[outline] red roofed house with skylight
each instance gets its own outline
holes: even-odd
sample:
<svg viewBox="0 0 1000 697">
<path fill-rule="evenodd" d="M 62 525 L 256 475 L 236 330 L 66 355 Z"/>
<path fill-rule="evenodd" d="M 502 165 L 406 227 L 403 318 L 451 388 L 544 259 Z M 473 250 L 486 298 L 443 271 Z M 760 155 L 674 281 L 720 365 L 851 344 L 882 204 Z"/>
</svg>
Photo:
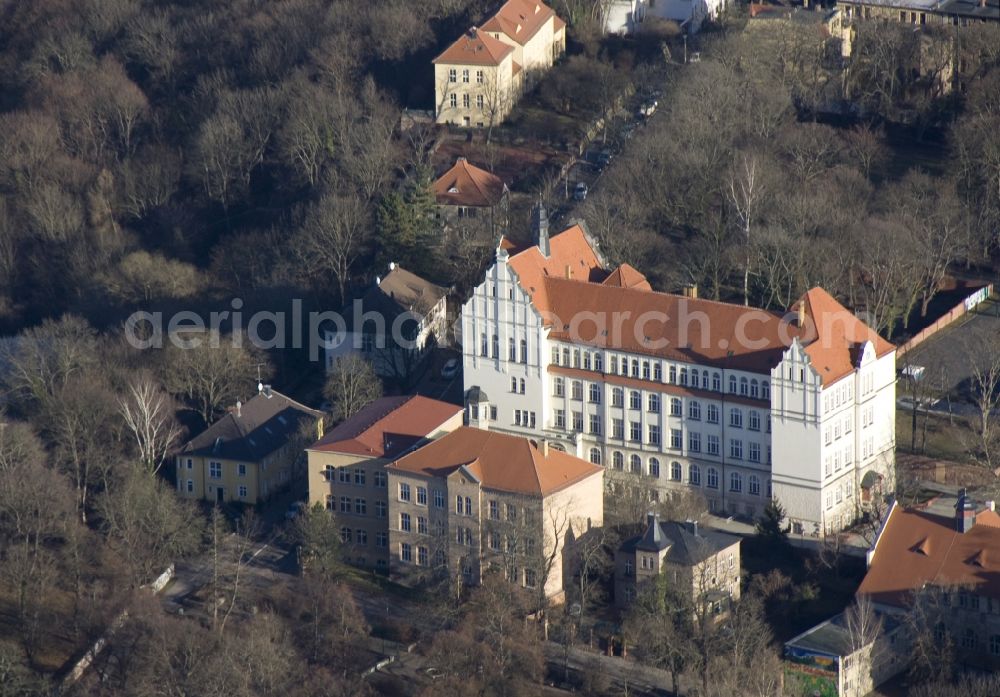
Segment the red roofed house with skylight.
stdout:
<svg viewBox="0 0 1000 697">
<path fill-rule="evenodd" d="M 438 208 L 438 215 L 449 223 L 463 221 L 489 232 L 494 244 L 506 228 L 509 208 L 509 191 L 507 185 L 497 176 L 470 163 L 463 157 L 459 157 L 454 164 L 435 181 L 432 187 Z"/>
<path fill-rule="evenodd" d="M 550 237 L 545 210 L 538 206 L 533 213 L 534 243 L 520 248 L 503 239 L 497 248 L 495 263 L 462 309 L 463 360 L 468 424 L 538 438 L 647 484 L 655 497 L 690 488 L 701 492 L 715 512 L 747 518 L 757 517 L 772 496 L 782 502 L 795 532 L 818 535 L 847 526 L 874 496 L 893 488 L 895 415 L 895 349 L 821 288 L 810 289 L 785 313 L 701 299 L 693 288 L 682 296 L 654 291 L 642 273 L 627 264 L 610 270 L 580 223 Z"/>
</svg>

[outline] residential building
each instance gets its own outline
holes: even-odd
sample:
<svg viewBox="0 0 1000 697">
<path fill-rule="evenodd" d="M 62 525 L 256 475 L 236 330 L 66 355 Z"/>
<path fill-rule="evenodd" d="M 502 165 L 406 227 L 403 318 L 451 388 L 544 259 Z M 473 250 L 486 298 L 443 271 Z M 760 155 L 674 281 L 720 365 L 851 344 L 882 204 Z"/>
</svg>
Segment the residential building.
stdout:
<svg viewBox="0 0 1000 697">
<path fill-rule="evenodd" d="M 494 263 L 462 309 L 462 330 L 467 424 L 553 441 L 553 445 L 613 469 L 631 473 L 660 495 L 693 487 L 706 497 L 712 511 L 755 518 L 772 497 L 780 499 L 796 532 L 817 535 L 850 524 L 876 487 L 889 492 L 893 486 L 895 422 L 895 349 L 819 287 L 806 292 L 786 314 L 701 299 L 692 287 L 685 296 L 654 292 L 643 275 L 627 264 L 610 271 L 580 223 L 550 238 L 544 208 L 533 212 L 534 244 L 519 249 L 504 238 L 498 246 Z"/>
<path fill-rule="evenodd" d="M 615 587 L 615 605 L 625 608 L 649 585 L 661 579 L 691 601 L 694 608 L 703 607 L 715 613 L 726 612 L 731 602 L 740 598 L 741 565 L 739 537 L 701 527 L 694 521 L 679 522 L 659 520 L 657 515 L 649 513 L 644 533 L 625 540 L 616 552 L 614 581 Z"/>
<path fill-rule="evenodd" d="M 608 0 L 601 5 L 604 31 L 609 34 L 618 34 L 622 35 L 634 33 L 640 28 L 646 7 L 646 0 Z"/>
<path fill-rule="evenodd" d="M 434 60 L 435 96 L 435 117 L 437 122 L 469 127 L 491 127 L 502 123 L 518 100 L 525 87 L 529 86 L 565 52 L 565 24 L 550 7 L 536 0 L 509 0 L 480 27 L 472 27 Z"/>
<path fill-rule="evenodd" d="M 340 314 L 342 322 L 325 331 L 327 372 L 332 370 L 338 357 L 358 352 L 371 362 L 376 374 L 385 377 L 403 379 L 408 378 L 427 354 L 445 335 L 447 324 L 446 297 L 449 289 L 434 284 L 406 270 L 394 263 L 390 263 L 388 276 L 376 279 L 376 283 L 360 298 L 347 305 Z"/>
<path fill-rule="evenodd" d="M 323 413 L 309 408 L 274 390 L 268 385 L 259 385 L 258 394 L 244 404 L 240 401 L 221 418 L 184 445 L 176 457 L 176 479 L 178 492 L 182 497 L 217 502 L 237 502 L 253 505 L 267 500 L 277 493 L 288 488 L 300 472 L 297 461 L 301 453 L 303 437 L 323 437 Z"/>
<path fill-rule="evenodd" d="M 841 613 L 786 642 L 783 649 L 785 694 L 811 694 L 834 695 L 838 697 L 863 697 L 870 694 L 878 686 L 906 669 L 910 661 L 908 654 L 911 644 L 904 625 L 897 616 L 874 610 L 866 620 L 850 620 L 849 612 Z"/>
<path fill-rule="evenodd" d="M 963 489 L 957 499 L 943 496 L 925 506 L 905 508 L 894 502 L 868 554 L 868 571 L 856 593 L 869 597 L 878 610 L 904 616 L 917 604 L 936 642 L 943 642 L 949 637 L 961 664 L 993 671 L 1000 670 L 1000 519 L 991 502 L 978 506 Z"/>
<path fill-rule="evenodd" d="M 381 397 L 334 428 L 306 450 L 307 456 L 309 505 L 321 504 L 336 517 L 346 558 L 351 564 L 387 571 L 389 558 L 388 535 L 388 482 L 385 465 L 401 455 L 462 425 L 462 407 L 420 396 Z"/>
<path fill-rule="evenodd" d="M 697 33 L 706 20 L 717 20 L 730 4 L 728 0 L 646 0 L 647 5 L 643 14 L 644 19 L 656 17 L 677 22 L 686 32 Z"/>
<path fill-rule="evenodd" d="M 1000 22 L 1000 0 L 838 0 L 837 5 L 844 13 L 845 20 L 858 19 L 868 19 L 898 22 L 918 26 L 931 24 L 961 26 L 984 22 Z"/>
<path fill-rule="evenodd" d="M 440 217 L 449 225 L 467 225 L 487 233 L 491 244 L 495 244 L 507 228 L 509 209 L 509 191 L 507 185 L 497 176 L 471 164 L 463 157 L 459 157 L 453 166 L 434 182 L 433 188 Z"/>
<path fill-rule="evenodd" d="M 603 524 L 603 471 L 591 463 L 550 447 L 547 441 L 537 443 L 519 437 L 464 426 L 389 464 L 390 569 L 393 577 L 405 582 L 416 582 L 442 572 L 461 585 L 478 585 L 490 568 L 526 589 L 533 589 L 550 601 L 560 602 L 572 570 L 563 561 L 573 553 L 567 542 Z"/>
</svg>

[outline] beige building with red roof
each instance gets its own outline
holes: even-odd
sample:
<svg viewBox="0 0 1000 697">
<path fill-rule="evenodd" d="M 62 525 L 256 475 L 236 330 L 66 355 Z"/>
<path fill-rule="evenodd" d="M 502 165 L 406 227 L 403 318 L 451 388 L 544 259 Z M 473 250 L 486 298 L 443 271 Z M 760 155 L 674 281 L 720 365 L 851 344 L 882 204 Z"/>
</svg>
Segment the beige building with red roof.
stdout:
<svg viewBox="0 0 1000 697">
<path fill-rule="evenodd" d="M 477 585 L 490 569 L 552 602 L 561 602 L 570 571 L 568 542 L 603 524 L 603 470 L 587 461 L 549 447 L 547 441 L 533 442 L 528 439 L 464 426 L 388 465 L 391 575 L 405 582 L 431 578 L 437 570 L 446 569 L 450 578 L 462 585 Z"/>
<path fill-rule="evenodd" d="M 509 0 L 481 27 L 472 27 L 434 60 L 435 96 L 435 117 L 437 122 L 469 127 L 491 127 L 502 123 L 518 100 L 525 86 L 550 67 L 565 51 L 565 24 L 550 7 L 536 0 Z"/>
<path fill-rule="evenodd" d="M 978 504 L 962 490 L 957 498 L 945 497 L 922 507 L 903 507 L 894 502 L 868 554 L 868 571 L 857 593 L 870 598 L 877 608 L 890 613 L 906 613 L 918 602 L 928 630 L 941 645 L 948 636 L 961 663 L 995 671 L 1000 669 L 1000 519 L 992 503 Z"/>
<path fill-rule="evenodd" d="M 335 516 L 339 525 L 346 559 L 356 565 L 387 571 L 389 562 L 388 481 L 385 466 L 395 458 L 429 441 L 452 431 L 462 425 L 462 409 L 456 405 L 420 396 L 382 397 L 326 433 L 321 439 L 307 449 L 309 505 L 321 504 Z"/>
<path fill-rule="evenodd" d="M 680 295 L 656 292 L 638 270 L 626 265 L 610 271 L 584 228 L 577 224 L 550 238 L 544 209 L 536 208 L 533 218 L 535 244 L 519 249 L 503 239 L 497 250 L 495 262 L 462 310 L 462 327 L 467 423 L 532 437 L 544 437 L 588 460 L 640 478 L 658 496 L 689 487 L 700 491 L 714 511 L 753 519 L 773 495 L 781 501 L 796 532 L 818 535 L 848 525 L 865 505 L 865 498 L 893 487 L 895 416 L 895 349 L 819 287 L 809 291 L 785 314 L 697 298 L 696 292 Z"/>
</svg>

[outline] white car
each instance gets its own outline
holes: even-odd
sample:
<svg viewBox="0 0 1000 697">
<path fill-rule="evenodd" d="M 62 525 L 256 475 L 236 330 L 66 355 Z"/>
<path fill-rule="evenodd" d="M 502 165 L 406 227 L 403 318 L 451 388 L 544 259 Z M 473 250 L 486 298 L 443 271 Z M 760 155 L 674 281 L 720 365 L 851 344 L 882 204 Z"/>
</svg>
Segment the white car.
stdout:
<svg viewBox="0 0 1000 697">
<path fill-rule="evenodd" d="M 583 182 L 578 182 L 574 189 L 573 198 L 578 201 L 584 201 L 588 194 L 588 188 L 587 184 Z"/>
<path fill-rule="evenodd" d="M 449 379 L 453 378 L 457 375 L 459 367 L 458 359 L 452 358 L 445 363 L 440 372 L 441 377 L 445 379 Z"/>
</svg>

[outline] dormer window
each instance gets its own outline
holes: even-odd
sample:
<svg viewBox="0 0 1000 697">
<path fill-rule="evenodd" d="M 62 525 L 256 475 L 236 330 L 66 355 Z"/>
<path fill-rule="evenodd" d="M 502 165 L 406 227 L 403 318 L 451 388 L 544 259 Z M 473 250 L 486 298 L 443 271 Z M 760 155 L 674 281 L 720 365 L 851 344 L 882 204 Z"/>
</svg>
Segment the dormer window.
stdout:
<svg viewBox="0 0 1000 697">
<path fill-rule="evenodd" d="M 448 190 L 448 193 L 453 194 L 458 194 L 459 192 L 458 188 L 454 186 Z"/>
</svg>

